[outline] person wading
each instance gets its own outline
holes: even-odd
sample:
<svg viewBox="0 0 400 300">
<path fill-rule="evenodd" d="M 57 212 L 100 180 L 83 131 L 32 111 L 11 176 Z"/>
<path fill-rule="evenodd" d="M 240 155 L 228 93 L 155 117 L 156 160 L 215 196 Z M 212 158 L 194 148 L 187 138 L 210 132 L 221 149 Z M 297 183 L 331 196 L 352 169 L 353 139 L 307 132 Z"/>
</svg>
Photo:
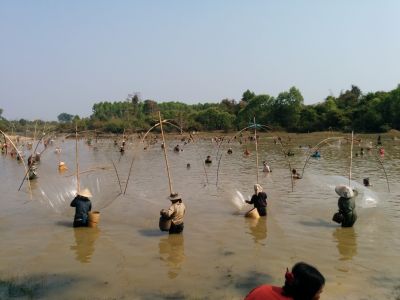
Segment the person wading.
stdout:
<svg viewBox="0 0 400 300">
<path fill-rule="evenodd" d="M 255 205 L 254 206 L 257 210 L 260 216 L 266 216 L 267 214 L 267 209 L 266 211 L 267 205 L 267 195 L 264 191 L 263 193 L 263 189 L 260 184 L 255 184 L 254 187 L 255 194 L 252 197 L 250 201 L 246 200 L 246 203 L 251 204 Z"/>
<path fill-rule="evenodd" d="M 176 193 L 172 194 L 168 197 L 172 204 L 171 205 L 168 209 L 163 209 L 160 211 L 160 215 L 165 218 L 170 218 L 171 220 L 171 226 L 169 230 L 169 234 L 178 234 L 182 232 L 184 228 L 184 224 L 183 222 L 186 208 L 181 198 L 178 194 L 179 193 Z"/>
<path fill-rule="evenodd" d="M 336 186 L 335 191 L 340 197 L 338 200 L 338 205 L 339 211 L 333 215 L 333 221 L 339 223 L 343 227 L 352 227 L 357 219 L 357 215 L 355 209 L 355 197 L 357 194 L 357 192 L 353 191 L 350 187 L 342 185 L 344 186 Z"/>
<path fill-rule="evenodd" d="M 79 192 L 76 196 L 72 201 L 70 205 L 71 207 L 75 207 L 75 214 L 74 218 L 73 227 L 84 227 L 88 226 L 88 212 L 90 212 L 92 207 L 91 202 L 89 198 L 93 196 L 92 195 L 90 191 L 86 188 Z"/>
</svg>

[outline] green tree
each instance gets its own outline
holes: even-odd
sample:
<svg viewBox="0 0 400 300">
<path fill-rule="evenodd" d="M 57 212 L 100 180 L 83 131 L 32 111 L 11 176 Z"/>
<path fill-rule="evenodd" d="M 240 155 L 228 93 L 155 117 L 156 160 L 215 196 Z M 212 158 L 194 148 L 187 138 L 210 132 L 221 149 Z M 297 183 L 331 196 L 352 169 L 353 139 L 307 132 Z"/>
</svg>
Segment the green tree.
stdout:
<svg viewBox="0 0 400 300">
<path fill-rule="evenodd" d="M 62 113 L 57 116 L 58 121 L 62 123 L 66 123 L 71 122 L 74 116 L 70 114 L 66 113 Z"/>
<path fill-rule="evenodd" d="M 152 100 L 145 100 L 143 104 L 143 112 L 144 114 L 149 115 L 156 112 L 158 110 L 158 106 L 157 102 L 156 102 Z"/>
<path fill-rule="evenodd" d="M 233 128 L 234 116 L 226 112 L 219 110 L 215 108 L 209 108 L 198 113 L 196 117 L 196 121 L 202 125 L 203 129 L 210 130 L 223 130 L 227 131 Z"/>
<path fill-rule="evenodd" d="M 295 87 L 290 87 L 289 91 L 281 92 L 275 100 L 272 105 L 273 115 L 273 120 L 278 124 L 289 130 L 296 130 L 298 123 L 300 119 L 300 115 L 303 105 L 304 100 L 299 90 Z"/>
<path fill-rule="evenodd" d="M 266 124 L 271 123 L 270 116 L 271 118 L 271 110 L 273 101 L 273 97 L 266 95 L 257 95 L 251 99 L 247 105 L 240 110 L 238 115 L 237 122 L 239 128 L 243 128 L 249 125 L 248 124 L 253 122 L 253 118 L 256 117 L 256 122 Z"/>
<path fill-rule="evenodd" d="M 241 100 L 245 102 L 249 102 L 250 100 L 256 96 L 254 92 L 252 92 L 248 89 L 243 93 L 242 98 Z"/>
</svg>

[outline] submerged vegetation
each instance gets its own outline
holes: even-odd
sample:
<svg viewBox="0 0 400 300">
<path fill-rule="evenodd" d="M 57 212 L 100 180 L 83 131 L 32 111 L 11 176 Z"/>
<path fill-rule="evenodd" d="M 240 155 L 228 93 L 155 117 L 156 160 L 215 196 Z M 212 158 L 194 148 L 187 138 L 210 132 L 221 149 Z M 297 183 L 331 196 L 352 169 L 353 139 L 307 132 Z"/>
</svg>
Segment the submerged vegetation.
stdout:
<svg viewBox="0 0 400 300">
<path fill-rule="evenodd" d="M 155 124 L 159 110 L 166 119 L 172 120 L 185 130 L 208 131 L 217 130 L 234 131 L 247 126 L 252 122 L 254 115 L 259 123 L 266 124 L 278 130 L 285 130 L 291 132 L 307 132 L 333 130 L 337 131 L 378 132 L 385 132 L 391 129 L 400 130 L 400 85 L 395 89 L 388 92 L 380 91 L 363 94 L 359 88 L 353 85 L 350 89 L 343 92 L 337 97 L 329 96 L 323 101 L 316 104 L 305 105 L 301 92 L 295 86 L 281 93 L 276 97 L 264 94 L 258 95 L 248 90 L 244 92 L 240 100 L 224 99 L 219 103 L 187 104 L 180 102 L 157 102 L 149 99 L 142 101 L 138 95 L 130 95 L 124 101 L 95 103 L 92 108 L 92 115 L 84 119 L 64 112 L 58 115 L 58 122 L 29 121 L 22 119 L 15 121 L 8 121 L 1 117 L 2 112 L 0 108 L 0 130 L 24 132 L 31 130 L 34 124 L 61 131 L 73 131 L 75 125 L 84 130 L 98 130 L 102 132 L 121 133 L 125 130 L 138 131 L 144 130 Z"/>
</svg>

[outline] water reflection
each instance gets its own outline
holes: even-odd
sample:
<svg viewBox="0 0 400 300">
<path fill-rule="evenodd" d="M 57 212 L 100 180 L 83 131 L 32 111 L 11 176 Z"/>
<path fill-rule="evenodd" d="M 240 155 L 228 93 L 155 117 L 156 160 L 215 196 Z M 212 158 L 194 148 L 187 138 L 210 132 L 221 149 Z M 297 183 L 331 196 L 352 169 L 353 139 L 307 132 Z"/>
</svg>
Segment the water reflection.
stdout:
<svg viewBox="0 0 400 300">
<path fill-rule="evenodd" d="M 257 219 L 247 218 L 245 218 L 247 224 L 248 224 L 250 231 L 249 233 L 253 236 L 253 239 L 255 243 L 260 243 L 267 238 L 267 218 L 265 217 L 261 217 Z"/>
<path fill-rule="evenodd" d="M 98 228 L 74 228 L 74 235 L 76 244 L 71 246 L 70 249 L 76 252 L 76 260 L 77 260 L 83 263 L 89 263 L 95 249 L 94 245 L 99 235 L 100 231 Z"/>
<path fill-rule="evenodd" d="M 160 238 L 159 247 L 159 251 L 161 260 L 165 261 L 168 268 L 169 268 L 168 273 L 168 278 L 172 279 L 178 276 L 182 266 L 182 264 L 185 258 L 184 251 L 184 238 L 182 234 L 173 234 L 161 239 Z"/>
<path fill-rule="evenodd" d="M 335 239 L 337 243 L 337 248 L 339 252 L 340 256 L 340 260 L 344 261 L 347 260 L 351 260 L 357 253 L 357 245 L 356 234 L 353 227 L 349 228 L 338 228 L 333 232 L 333 236 Z"/>
</svg>

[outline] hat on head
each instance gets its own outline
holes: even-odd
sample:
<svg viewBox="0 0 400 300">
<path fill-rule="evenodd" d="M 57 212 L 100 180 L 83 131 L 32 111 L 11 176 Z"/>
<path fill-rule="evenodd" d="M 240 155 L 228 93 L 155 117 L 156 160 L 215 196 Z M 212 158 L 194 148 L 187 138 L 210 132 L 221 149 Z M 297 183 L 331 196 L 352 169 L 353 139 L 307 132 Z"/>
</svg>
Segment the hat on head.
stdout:
<svg viewBox="0 0 400 300">
<path fill-rule="evenodd" d="M 354 193 L 352 189 L 348 186 L 344 185 L 339 185 L 335 187 L 335 192 L 341 197 L 349 199 L 350 198 L 354 197 Z"/>
<path fill-rule="evenodd" d="M 261 185 L 257 184 L 255 184 L 254 187 L 255 192 L 258 194 L 258 193 L 263 191 L 263 187 L 262 189 Z"/>
<path fill-rule="evenodd" d="M 83 197 L 89 198 L 93 196 L 92 195 L 90 191 L 88 191 L 90 190 L 86 188 L 84 189 L 79 192 L 78 191 L 78 195 L 82 196 Z"/>
<path fill-rule="evenodd" d="M 59 166 L 64 166 L 65 164 L 65 162 L 60 161 Z"/>
<path fill-rule="evenodd" d="M 171 193 L 169 197 L 167 198 L 171 201 L 174 201 L 181 200 L 181 195 L 180 197 L 178 193 Z"/>
</svg>

